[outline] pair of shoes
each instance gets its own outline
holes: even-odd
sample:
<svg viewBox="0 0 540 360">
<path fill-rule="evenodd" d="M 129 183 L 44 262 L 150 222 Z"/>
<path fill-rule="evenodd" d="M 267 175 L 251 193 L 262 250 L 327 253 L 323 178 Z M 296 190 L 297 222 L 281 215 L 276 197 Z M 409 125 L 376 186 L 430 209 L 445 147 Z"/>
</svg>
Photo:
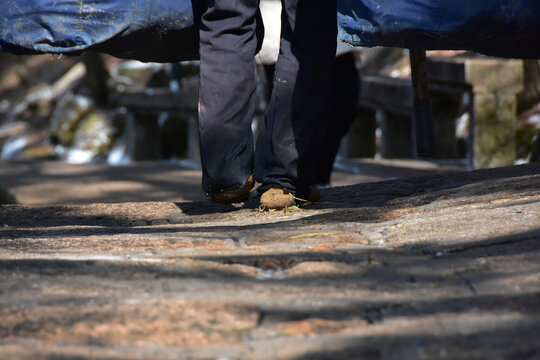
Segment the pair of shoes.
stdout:
<svg viewBox="0 0 540 360">
<path fill-rule="evenodd" d="M 280 188 L 271 188 L 265 191 L 261 196 L 260 201 L 261 205 L 264 209 L 268 209 L 279 210 L 289 207 L 298 202 L 317 202 L 320 198 L 320 192 L 316 186 L 309 186 L 309 194 L 304 198 L 306 199 L 296 197 L 287 191 Z"/>
<path fill-rule="evenodd" d="M 250 196 L 250 190 L 254 187 L 255 183 L 254 177 L 255 176 L 251 175 L 246 182 L 245 185 L 239 188 L 218 193 L 207 193 L 206 195 L 209 200 L 216 203 L 225 204 L 230 204 L 244 202 L 249 200 Z"/>
</svg>

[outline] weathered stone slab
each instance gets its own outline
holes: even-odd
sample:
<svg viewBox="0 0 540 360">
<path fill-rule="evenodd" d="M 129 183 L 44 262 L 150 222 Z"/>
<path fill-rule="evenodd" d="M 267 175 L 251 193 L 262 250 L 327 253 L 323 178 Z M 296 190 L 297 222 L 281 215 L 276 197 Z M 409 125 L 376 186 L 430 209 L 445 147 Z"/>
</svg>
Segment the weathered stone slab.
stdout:
<svg viewBox="0 0 540 360">
<path fill-rule="evenodd" d="M 428 176 L 334 188 L 324 191 L 321 202 L 286 212 L 258 212 L 256 199 L 240 208 L 217 206 L 204 202 L 157 202 L 48 206 L 1 205 L 0 209 L 0 353 L 3 359 L 347 359 L 485 359 L 534 359 L 540 357 L 540 261 L 540 165 L 525 165 L 471 172 Z"/>
</svg>

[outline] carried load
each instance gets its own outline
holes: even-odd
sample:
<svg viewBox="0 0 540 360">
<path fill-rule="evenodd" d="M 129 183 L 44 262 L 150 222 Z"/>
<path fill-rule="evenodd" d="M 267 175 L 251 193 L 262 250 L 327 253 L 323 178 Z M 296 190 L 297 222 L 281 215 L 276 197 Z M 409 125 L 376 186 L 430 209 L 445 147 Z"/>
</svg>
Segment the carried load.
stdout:
<svg viewBox="0 0 540 360">
<path fill-rule="evenodd" d="M 538 44 L 540 29 L 540 1 L 536 0 L 375 0 L 338 0 L 338 22 L 341 39 L 354 46 L 385 46 L 429 50 L 468 50 L 493 56 L 523 58 L 540 58 L 540 48 Z"/>
<path fill-rule="evenodd" d="M 86 50 L 91 50 L 110 54 L 122 58 L 164 62 L 194 59 L 198 57 L 198 27 L 204 4 L 200 1 L 181 0 L 4 0 L 0 2 L 0 50 L 20 54 L 52 53 L 61 54 L 76 54 Z M 420 49 L 469 50 L 495 56 L 526 58 L 540 58 L 540 49 L 537 45 L 537 39 L 540 32 L 540 0 L 484 0 L 480 1 L 460 0 L 338 0 L 338 22 L 341 38 L 353 46 L 388 46 Z"/>
<path fill-rule="evenodd" d="M 122 58 L 164 62 L 194 59 L 198 57 L 198 28 L 196 19 L 200 19 L 200 8 L 197 8 L 197 1 L 183 0 L 5 0 L 0 1 L 0 50 L 11 52 L 17 54 L 37 54 L 42 53 L 65 54 L 76 54 L 88 50 L 106 53 Z"/>
</svg>

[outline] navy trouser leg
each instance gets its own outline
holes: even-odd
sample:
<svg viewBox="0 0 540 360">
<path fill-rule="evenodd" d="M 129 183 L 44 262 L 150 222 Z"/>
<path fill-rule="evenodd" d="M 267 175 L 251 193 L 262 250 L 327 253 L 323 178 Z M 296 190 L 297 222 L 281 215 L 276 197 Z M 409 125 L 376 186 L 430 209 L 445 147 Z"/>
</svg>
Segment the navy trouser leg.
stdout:
<svg viewBox="0 0 540 360">
<path fill-rule="evenodd" d="M 356 116 L 357 111 L 360 86 L 359 76 L 356 67 L 354 56 L 350 52 L 335 58 L 334 82 L 332 100 L 327 104 L 325 112 L 327 121 L 325 135 L 320 145 L 321 152 L 319 161 L 317 167 L 317 179 L 316 184 L 320 185 L 325 184 L 329 185 L 334 162 L 340 146 L 342 139 L 348 132 Z M 265 65 L 265 74 L 268 82 L 272 82 L 275 66 L 273 65 Z M 272 89 L 271 85 L 267 95 L 267 100 L 269 100 Z"/>
<path fill-rule="evenodd" d="M 337 33 L 336 16 L 336 0 L 283 0 L 281 46 L 273 81 L 273 90 L 269 106 L 260 133 L 255 154 L 255 171 L 256 179 L 263 184 L 259 189 L 260 193 L 271 187 L 283 188 L 300 197 L 307 192 L 308 186 L 317 183 L 317 170 L 321 143 L 326 125 L 324 110 L 332 95 L 333 74 Z"/>
<path fill-rule="evenodd" d="M 207 0 L 207 9 L 202 16 L 200 28 L 200 55 L 201 59 L 200 72 L 199 112 L 200 148 L 203 174 L 202 187 L 206 193 L 216 193 L 242 187 L 253 171 L 253 141 L 251 129 L 255 106 L 256 75 L 255 58 L 257 40 L 255 35 L 258 0 Z"/>
<path fill-rule="evenodd" d="M 360 83 L 354 57 L 350 52 L 342 55 L 336 59 L 334 78 L 334 91 L 331 102 L 328 103 L 326 113 L 328 124 L 324 139 L 321 144 L 322 152 L 317 170 L 318 171 L 317 184 L 329 184 L 334 162 L 340 146 L 342 138 L 347 134 L 356 116 L 360 89 Z"/>
</svg>

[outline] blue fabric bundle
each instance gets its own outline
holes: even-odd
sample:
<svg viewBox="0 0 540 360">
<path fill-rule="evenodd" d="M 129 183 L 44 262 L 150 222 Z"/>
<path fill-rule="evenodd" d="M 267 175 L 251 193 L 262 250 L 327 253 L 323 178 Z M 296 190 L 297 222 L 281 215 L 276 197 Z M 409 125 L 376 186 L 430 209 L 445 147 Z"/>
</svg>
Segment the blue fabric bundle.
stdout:
<svg viewBox="0 0 540 360">
<path fill-rule="evenodd" d="M 118 57 L 137 59 L 144 61 L 173 61 L 181 59 L 192 59 L 198 57 L 198 33 L 195 19 L 200 19 L 200 10 L 194 1 L 193 7 L 191 0 L 1 0 L 0 5 L 0 49 L 18 54 L 52 53 L 65 54 L 75 54 L 85 50 L 93 50 L 112 54 Z"/>
<path fill-rule="evenodd" d="M 525 58 L 540 58 L 540 0 L 338 0 L 338 22 L 342 39 L 354 46 L 387 46 L 422 49 L 459 50 L 469 50 L 494 56 Z"/>
<path fill-rule="evenodd" d="M 198 23 L 203 10 L 201 1 L 193 0 L 1 0 L 0 5 L 0 50 L 21 54 L 48 53 L 75 54 L 85 50 L 93 50 L 111 54 L 118 57 L 165 62 L 198 58 Z M 423 49 L 465 49 L 496 56 L 528 58 L 540 58 L 540 47 L 537 40 L 540 35 L 540 0 L 338 0 L 338 23 L 342 39 L 354 46 L 388 46 Z"/>
</svg>

